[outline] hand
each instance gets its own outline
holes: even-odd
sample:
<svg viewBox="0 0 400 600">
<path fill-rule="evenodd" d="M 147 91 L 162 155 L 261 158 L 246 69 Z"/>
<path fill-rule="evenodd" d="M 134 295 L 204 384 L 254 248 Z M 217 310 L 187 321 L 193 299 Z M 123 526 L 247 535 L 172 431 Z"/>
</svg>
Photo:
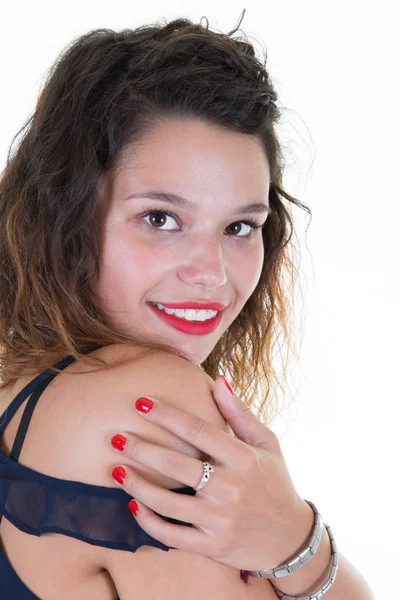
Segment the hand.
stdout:
<svg viewBox="0 0 400 600">
<path fill-rule="evenodd" d="M 185 411 L 152 397 L 153 407 L 147 413 L 137 412 L 210 456 L 209 462 L 214 469 L 204 487 L 193 496 L 178 494 L 149 482 L 124 463 L 125 477 L 121 487 L 135 498 L 139 509 L 136 518 L 141 528 L 154 538 L 168 546 L 184 551 L 199 553 L 232 567 L 249 571 L 271 569 L 287 562 L 301 552 L 312 531 L 314 520 L 313 510 L 296 492 L 284 459 L 277 436 L 256 417 L 226 386 L 222 375 L 214 382 L 213 395 L 220 412 L 231 428 L 236 437 Z M 203 473 L 203 461 L 140 439 L 132 434 L 124 434 L 126 442 L 122 455 L 194 488 L 200 483 Z M 168 523 L 154 513 L 189 523 L 192 527 Z"/>
</svg>

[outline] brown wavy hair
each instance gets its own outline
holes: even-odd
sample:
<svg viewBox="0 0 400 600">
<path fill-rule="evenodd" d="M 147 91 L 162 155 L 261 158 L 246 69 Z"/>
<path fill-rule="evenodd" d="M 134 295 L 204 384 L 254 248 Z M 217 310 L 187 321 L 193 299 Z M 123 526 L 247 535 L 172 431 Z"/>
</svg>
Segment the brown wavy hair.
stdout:
<svg viewBox="0 0 400 600">
<path fill-rule="evenodd" d="M 99 271 L 99 235 L 95 218 L 98 182 L 101 175 L 116 166 L 124 148 L 144 137 L 158 123 L 170 117 L 200 119 L 232 131 L 260 137 L 270 167 L 271 181 L 269 193 L 270 214 L 263 229 L 264 261 L 258 285 L 238 316 L 225 332 L 201 366 L 214 381 L 223 372 L 248 407 L 254 406 L 257 393 L 263 402 L 256 414 L 266 425 L 273 418 L 272 382 L 285 391 L 286 366 L 281 381 L 272 364 L 272 351 L 281 333 L 289 348 L 293 342 L 289 325 L 296 270 L 289 251 L 294 226 L 287 201 L 311 214 L 308 207 L 283 190 L 284 155 L 276 131 L 281 114 L 274 88 L 266 68 L 267 55 L 260 61 L 247 37 L 230 37 L 238 30 L 244 11 L 238 26 L 228 34 L 211 31 L 208 25 L 197 24 L 185 18 L 119 31 L 104 29 L 93 30 L 72 41 L 62 52 L 50 70 L 33 113 L 13 139 L 0 182 L 0 390 L 7 388 L 19 377 L 49 369 L 59 360 L 69 355 L 103 369 L 116 366 L 82 353 L 92 347 L 120 343 L 144 346 L 113 329 L 90 293 L 90 281 Z M 146 348 L 161 348 L 184 358 L 180 351 L 165 345 L 145 343 Z M 11 156 L 12 144 L 22 131 L 18 147 Z"/>
</svg>

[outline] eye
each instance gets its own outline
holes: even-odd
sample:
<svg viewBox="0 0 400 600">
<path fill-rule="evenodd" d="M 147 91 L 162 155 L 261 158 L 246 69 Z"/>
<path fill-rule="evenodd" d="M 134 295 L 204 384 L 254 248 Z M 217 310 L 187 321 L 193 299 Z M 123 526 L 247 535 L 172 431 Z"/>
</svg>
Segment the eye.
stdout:
<svg viewBox="0 0 400 600">
<path fill-rule="evenodd" d="M 146 218 L 151 217 L 149 225 L 150 225 L 157 229 L 160 229 L 160 227 L 155 227 L 154 223 L 155 219 L 152 218 L 156 215 L 159 216 L 161 215 L 166 216 L 168 217 L 166 218 L 170 218 L 176 221 L 175 217 L 166 212 L 158 210 L 151 210 L 153 211 L 149 211 L 143 216 L 144 220 Z M 171 231 L 171 229 L 167 229 L 167 231 Z M 161 222 L 161 226 L 163 225 Z"/>
<path fill-rule="evenodd" d="M 158 224 L 162 226 L 157 226 L 157 219 L 153 218 L 161 216 L 161 221 L 166 217 L 172 219 L 176 222 L 178 221 L 175 216 L 163 210 L 157 209 L 152 210 L 148 211 L 140 217 L 144 219 L 150 218 L 150 222 L 146 221 L 147 224 L 154 229 L 158 229 L 161 231 L 176 231 L 176 229 L 161 229 L 165 223 L 160 223 L 158 218 Z M 245 238 L 252 238 L 254 235 L 256 230 L 262 228 L 264 224 L 259 225 L 251 219 L 247 219 L 249 220 L 238 221 L 231 224 L 226 229 L 236 226 L 240 226 L 239 234 L 243 232 L 242 231 L 243 225 L 251 230 L 243 235 L 231 235 L 228 237 Z"/>
<path fill-rule="evenodd" d="M 262 225 L 258 225 L 255 221 L 251 220 L 247 220 L 243 221 L 239 221 L 232 223 L 229 227 L 241 225 L 240 233 L 242 229 L 243 224 L 251 229 L 250 230 L 246 235 L 237 236 L 236 234 L 234 237 L 243 237 L 245 238 L 252 237 L 257 229 L 261 229 Z"/>
</svg>

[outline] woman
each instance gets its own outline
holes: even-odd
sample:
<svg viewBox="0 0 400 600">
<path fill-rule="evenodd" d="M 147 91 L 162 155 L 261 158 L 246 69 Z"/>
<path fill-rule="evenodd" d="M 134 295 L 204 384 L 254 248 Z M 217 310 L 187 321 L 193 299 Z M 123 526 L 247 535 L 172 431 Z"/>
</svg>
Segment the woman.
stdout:
<svg viewBox="0 0 400 600">
<path fill-rule="evenodd" d="M 281 284 L 285 266 L 293 274 L 286 247 L 292 234 L 292 221 L 282 199 L 310 211 L 282 189 L 283 158 L 275 129 L 279 116 L 276 95 L 264 66 L 256 58 L 251 45 L 180 18 L 168 24 L 121 31 L 98 30 L 81 37 L 63 54 L 48 79 L 20 145 L 5 167 L 0 186 L 0 219 L 1 293 L 0 498 L 0 597 L 27 600 L 164 598 L 235 598 L 257 600 L 303 594 L 335 600 L 373 598 L 365 582 L 336 550 L 330 527 L 324 525 L 315 506 L 297 495 L 276 439 L 266 425 L 271 420 L 270 383 L 277 379 L 270 362 L 274 328 L 279 324 L 288 340 L 287 301 Z M 249 409 L 257 390 L 265 397 L 257 419 Z M 226 388 L 221 372 L 229 373 L 241 400 Z"/>
</svg>

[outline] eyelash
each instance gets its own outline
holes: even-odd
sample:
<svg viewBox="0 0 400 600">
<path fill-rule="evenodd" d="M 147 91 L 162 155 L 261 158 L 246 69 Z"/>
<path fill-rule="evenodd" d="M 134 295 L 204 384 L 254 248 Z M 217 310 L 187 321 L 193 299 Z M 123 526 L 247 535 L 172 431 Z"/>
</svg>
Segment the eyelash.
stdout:
<svg viewBox="0 0 400 600">
<path fill-rule="evenodd" d="M 264 224 L 259 226 L 253 219 L 244 220 L 235 222 L 233 223 L 243 223 L 251 227 L 250 234 L 243 236 L 232 235 L 228 237 L 235 237 L 248 239 L 252 237 L 257 229 L 262 228 Z M 162 209 L 153 209 L 148 211 L 140 216 L 143 219 L 154 214 L 162 214 L 172 218 L 177 222 L 177 217 L 172 213 L 167 212 Z M 145 222 L 154 229 L 160 229 L 160 231 L 174 231 L 172 230 L 163 230 L 158 227 L 154 227 L 149 223 Z"/>
</svg>

